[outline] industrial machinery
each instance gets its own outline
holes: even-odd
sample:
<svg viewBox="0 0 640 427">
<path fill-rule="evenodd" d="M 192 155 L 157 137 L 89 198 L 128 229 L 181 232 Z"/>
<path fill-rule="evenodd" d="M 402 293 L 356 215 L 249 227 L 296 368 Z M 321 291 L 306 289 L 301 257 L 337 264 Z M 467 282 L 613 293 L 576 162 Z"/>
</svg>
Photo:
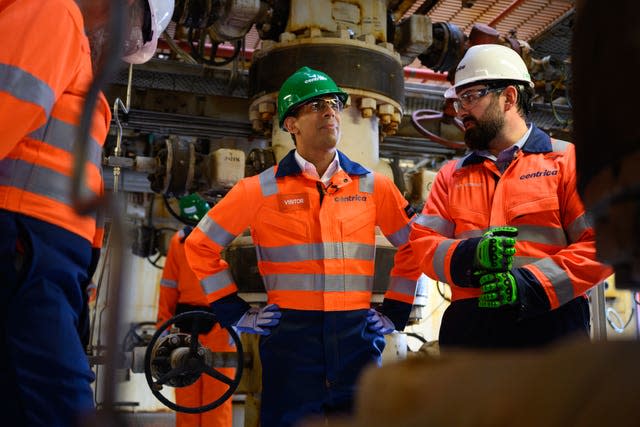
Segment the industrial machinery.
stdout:
<svg viewBox="0 0 640 427">
<path fill-rule="evenodd" d="M 240 178 L 258 173 L 277 163 L 294 146 L 290 136 L 279 128 L 276 104 L 278 88 L 288 76 L 303 65 L 327 72 L 349 95 L 348 108 L 343 112 L 341 151 L 367 167 L 390 176 L 416 209 L 421 209 L 436 171 L 444 161 L 463 154 L 462 131 L 450 105 L 443 104 L 442 94 L 448 86 L 446 72 L 454 68 L 468 46 L 481 43 L 501 43 L 513 48 L 527 60 L 542 100 L 567 94 L 564 66 L 547 58 L 535 59 L 528 44 L 511 34 L 504 36 L 488 25 L 476 24 L 466 31 L 449 22 L 432 22 L 428 14 L 437 1 L 363 0 L 176 0 L 172 21 L 160 40 L 154 59 L 146 64 L 121 69 L 103 90 L 114 106 L 113 126 L 104 150 L 106 187 L 127 194 L 124 210 L 126 225 L 135 231 L 124 235 L 124 248 L 130 248 L 140 260 L 148 259 L 153 266 L 136 264 L 128 268 L 129 281 L 144 284 L 124 290 L 130 303 L 137 304 L 136 317 L 124 321 L 133 324 L 154 319 L 155 267 L 160 267 L 169 234 L 180 226 L 173 199 L 196 191 L 214 205 Z M 154 333 L 152 338 L 128 349 L 135 354 L 145 349 L 144 372 L 153 393 L 162 385 L 181 386 L 202 374 L 216 377 L 215 367 L 236 366 L 236 379 L 217 377 L 230 386 L 227 399 L 237 386 L 242 365 L 254 363 L 244 354 L 219 356 L 200 346 L 196 336 L 172 331 L 171 324 L 182 319 L 173 318 Z M 261 304 L 266 300 L 256 265 L 255 251 L 249 235 L 240 235 L 224 253 L 242 294 L 250 303 Z M 380 235 L 377 240 L 374 303 L 381 301 L 395 249 Z M 541 123 L 552 118 L 555 133 L 567 132 L 566 124 L 553 119 L 564 106 L 534 108 Z M 113 303 L 104 291 L 96 306 L 95 339 L 99 341 L 106 323 L 100 320 L 105 307 Z M 417 324 L 427 313 L 426 276 L 411 319 Z M 412 75 L 430 76 L 431 83 L 410 82 Z M 168 406 L 181 411 L 166 398 L 155 396 Z M 140 372 L 140 357 L 134 358 L 135 372 Z M 187 411 L 209 410 L 215 403 Z M 415 63 L 430 70 L 410 68 Z M 111 263 L 106 254 L 101 266 Z M 462 2 L 467 9 L 475 2 Z M 100 353 L 100 344 L 91 350 Z"/>
</svg>

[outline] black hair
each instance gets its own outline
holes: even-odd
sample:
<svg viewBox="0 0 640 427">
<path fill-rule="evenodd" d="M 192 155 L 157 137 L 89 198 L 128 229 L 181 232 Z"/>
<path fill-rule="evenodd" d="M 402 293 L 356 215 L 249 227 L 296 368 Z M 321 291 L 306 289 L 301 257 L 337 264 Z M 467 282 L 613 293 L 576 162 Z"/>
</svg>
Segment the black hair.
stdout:
<svg viewBox="0 0 640 427">
<path fill-rule="evenodd" d="M 517 102 L 518 110 L 525 119 L 530 114 L 532 107 L 532 101 L 535 93 L 532 87 L 528 84 L 524 82 L 515 80 L 498 80 L 496 81 L 487 82 L 487 84 L 491 89 L 505 88 L 509 86 L 515 86 L 518 95 Z"/>
</svg>

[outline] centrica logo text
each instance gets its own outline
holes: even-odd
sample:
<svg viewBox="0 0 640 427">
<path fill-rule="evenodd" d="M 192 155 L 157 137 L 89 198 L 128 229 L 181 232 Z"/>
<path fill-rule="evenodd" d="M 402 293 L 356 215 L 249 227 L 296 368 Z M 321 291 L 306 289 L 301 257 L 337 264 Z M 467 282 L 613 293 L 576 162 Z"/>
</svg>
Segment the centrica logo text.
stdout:
<svg viewBox="0 0 640 427">
<path fill-rule="evenodd" d="M 355 195 L 351 195 L 347 196 L 339 196 L 334 198 L 335 203 L 336 202 L 366 202 L 367 198 L 367 196 Z"/>
<path fill-rule="evenodd" d="M 317 81 L 321 81 L 328 80 L 324 77 L 319 75 L 313 75 L 312 77 L 304 81 L 305 85 L 306 84 Z"/>
<path fill-rule="evenodd" d="M 522 180 L 541 177 L 545 176 L 555 176 L 558 174 L 558 170 L 549 170 L 545 169 L 544 171 L 540 171 L 534 172 L 527 174 L 521 175 L 520 178 Z"/>
</svg>

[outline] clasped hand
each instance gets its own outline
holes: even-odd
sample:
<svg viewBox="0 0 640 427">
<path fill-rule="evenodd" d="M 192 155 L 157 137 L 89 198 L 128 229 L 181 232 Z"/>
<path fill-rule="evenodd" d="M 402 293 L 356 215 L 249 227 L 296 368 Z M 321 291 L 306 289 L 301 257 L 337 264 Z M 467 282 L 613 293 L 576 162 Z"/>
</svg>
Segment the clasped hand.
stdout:
<svg viewBox="0 0 640 427">
<path fill-rule="evenodd" d="M 479 300 L 478 306 L 482 308 L 497 308 L 506 305 L 512 305 L 516 303 L 517 299 L 517 290 L 516 281 L 513 275 L 509 272 L 493 272 L 482 275 L 479 280 L 480 284 L 481 294 Z"/>
<path fill-rule="evenodd" d="M 515 245 L 518 232 L 517 228 L 508 226 L 495 228 L 485 233 L 478 244 L 474 264 L 475 270 L 474 274 L 478 279 L 481 292 L 479 299 L 478 306 L 482 308 L 496 308 L 506 305 L 514 305 L 518 299 L 516 281 L 510 271 L 513 265 L 513 258 L 516 252 Z"/>
<path fill-rule="evenodd" d="M 476 248 L 474 264 L 475 269 L 481 271 L 509 271 L 512 267 L 515 251 L 516 237 L 519 231 L 514 227 L 505 226 L 503 227 L 497 227 L 485 233 L 480 240 Z"/>
</svg>

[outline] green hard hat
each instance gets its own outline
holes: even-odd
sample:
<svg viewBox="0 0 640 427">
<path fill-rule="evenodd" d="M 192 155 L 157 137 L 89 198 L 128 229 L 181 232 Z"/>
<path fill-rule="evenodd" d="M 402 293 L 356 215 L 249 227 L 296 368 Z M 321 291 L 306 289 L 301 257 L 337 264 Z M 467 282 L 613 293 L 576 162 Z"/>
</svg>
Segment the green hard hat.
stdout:
<svg viewBox="0 0 640 427">
<path fill-rule="evenodd" d="M 198 221 L 204 217 L 210 208 L 209 204 L 200 196 L 196 192 L 187 196 L 180 198 L 179 202 L 180 212 L 181 217 L 191 220 Z"/>
<path fill-rule="evenodd" d="M 279 125 L 283 129 L 284 121 L 293 111 L 299 105 L 312 98 L 324 95 L 331 94 L 335 95 L 345 104 L 348 98 L 348 94 L 340 89 L 332 79 L 326 73 L 304 66 L 288 77 L 281 87 L 278 96 L 278 109 Z"/>
</svg>

